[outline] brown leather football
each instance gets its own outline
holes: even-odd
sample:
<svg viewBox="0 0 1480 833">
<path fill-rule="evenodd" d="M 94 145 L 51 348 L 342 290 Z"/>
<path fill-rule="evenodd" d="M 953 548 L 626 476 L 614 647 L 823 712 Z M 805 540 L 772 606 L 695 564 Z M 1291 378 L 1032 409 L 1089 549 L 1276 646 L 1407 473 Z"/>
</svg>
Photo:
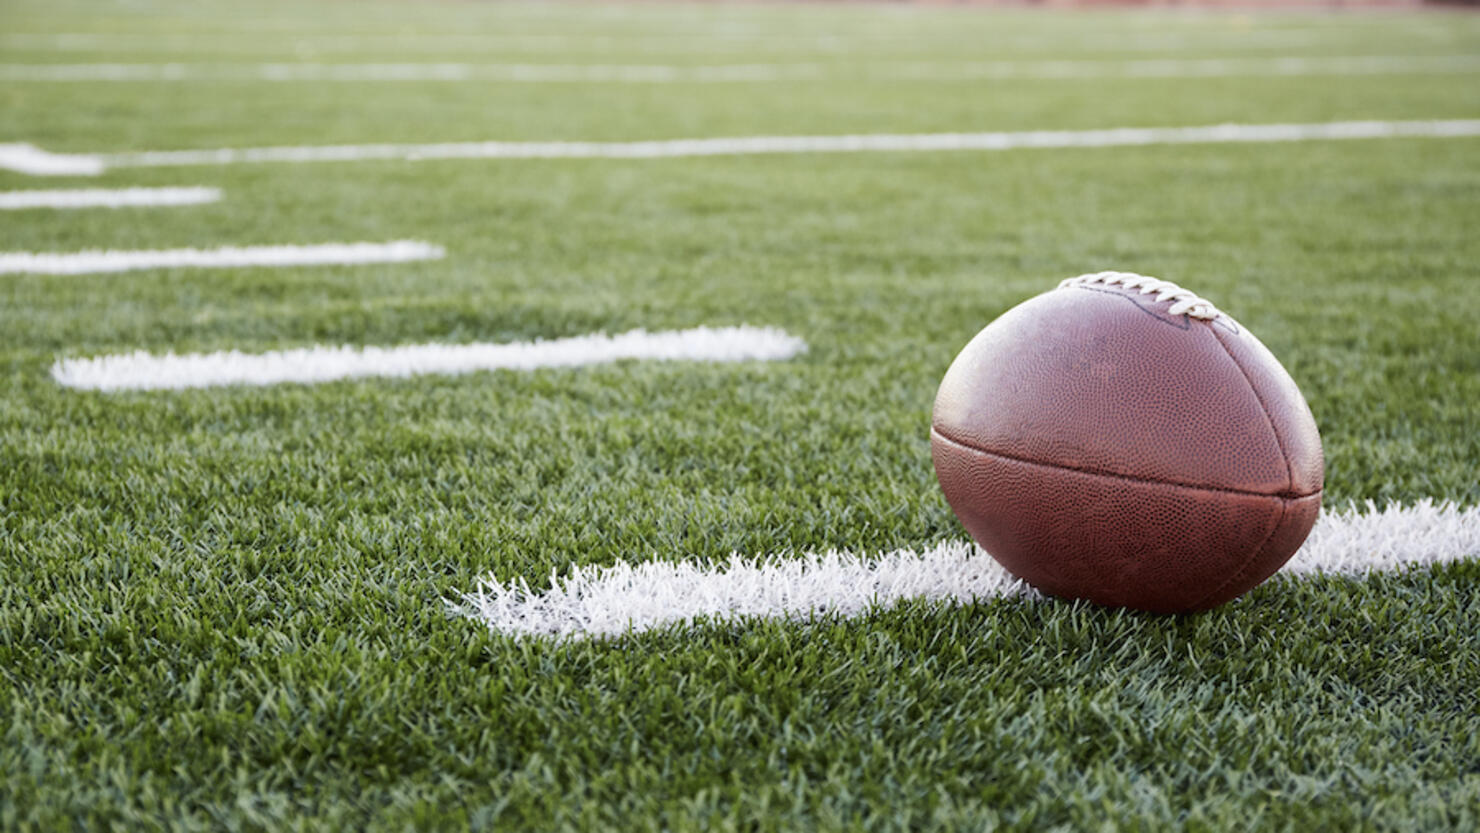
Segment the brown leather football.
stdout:
<svg viewBox="0 0 1480 833">
<path fill-rule="evenodd" d="M 1074 278 L 1005 312 L 971 340 L 948 369 L 935 401 L 931 439 L 936 472 L 948 502 L 976 541 L 1011 572 L 1047 594 L 1163 613 L 1210 609 L 1244 593 L 1276 572 L 1305 540 L 1319 512 L 1323 482 L 1322 450 L 1317 427 L 1301 392 L 1275 357 L 1248 331 L 1204 300 L 1172 283 L 1129 273 L 1106 272 Z"/>
</svg>

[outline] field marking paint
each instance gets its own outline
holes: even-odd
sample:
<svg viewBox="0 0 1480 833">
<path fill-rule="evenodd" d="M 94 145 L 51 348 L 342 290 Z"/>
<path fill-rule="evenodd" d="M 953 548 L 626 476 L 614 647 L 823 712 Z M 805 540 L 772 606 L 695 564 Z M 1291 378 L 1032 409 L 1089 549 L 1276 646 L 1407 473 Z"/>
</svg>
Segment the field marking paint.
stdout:
<svg viewBox="0 0 1480 833">
<path fill-rule="evenodd" d="M 29 82 L 456 82 L 665 84 L 744 83 L 812 81 L 949 81 L 1129 78 L 1208 78 L 1215 77 L 1415 74 L 1480 72 L 1480 55 L 1442 56 L 1361 56 L 1119 60 L 1050 60 L 930 62 L 906 61 L 859 64 L 780 63 L 711 65 L 403 63 L 162 63 L 0 64 L 0 82 Z"/>
<path fill-rule="evenodd" d="M 902 34 L 894 27 L 816 34 L 770 29 L 724 30 L 708 26 L 662 34 L 616 35 L 608 33 L 575 34 L 530 32 L 469 34 L 443 32 L 338 34 L 268 31 L 249 33 L 256 36 L 273 36 L 272 46 L 301 53 L 361 52 L 366 50 L 445 54 L 449 52 L 541 52 L 589 49 L 711 54 L 718 50 L 754 52 L 758 40 L 769 50 L 816 50 L 827 54 L 855 52 L 877 55 L 881 48 L 897 48 Z M 1200 51 L 1222 47 L 1244 49 L 1289 49 L 1332 43 L 1326 32 L 1191 29 L 1184 31 L 1064 31 L 1053 35 L 967 32 L 960 34 L 925 31 L 917 34 L 932 47 L 967 46 L 975 50 L 1032 49 L 1071 50 L 1094 49 L 1130 53 Z M 157 53 L 161 51 L 250 53 L 262 51 L 262 43 L 240 32 L 152 33 L 72 33 L 0 33 L 0 48 L 54 52 Z M 1409 38 L 1424 32 L 1417 30 L 1400 33 Z"/>
<path fill-rule="evenodd" d="M 390 160 L 408 161 L 462 159 L 641 159 L 766 154 L 889 152 L 996 151 L 1033 148 L 1089 148 L 1160 145 L 1286 142 L 1413 137 L 1480 137 L 1480 119 L 1411 121 L 1352 121 L 1306 124 L 1220 125 L 1208 126 L 970 133 L 874 134 L 818 136 L 761 136 L 621 142 L 480 142 L 262 147 L 237 149 L 150 151 L 78 156 L 49 155 L 63 160 L 77 159 L 76 168 L 152 167 L 254 163 L 291 163 Z"/>
<path fill-rule="evenodd" d="M 549 588 L 534 592 L 523 578 L 505 583 L 490 575 L 474 591 L 447 602 L 452 612 L 479 620 L 496 632 L 523 637 L 586 638 L 618 635 L 702 619 L 776 618 L 801 619 L 817 615 L 856 616 L 913 599 L 960 604 L 1002 597 L 1038 594 L 1009 574 L 986 553 L 968 542 L 947 542 L 919 551 L 902 549 L 875 557 L 845 552 L 747 559 L 735 554 L 723 562 L 620 562 L 608 567 L 573 567 L 563 576 L 551 575 Z M 1341 575 L 1352 576 L 1480 557 L 1480 507 L 1466 509 L 1426 500 L 1410 507 L 1391 505 L 1381 511 L 1373 504 L 1324 514 L 1301 549 L 1279 574 L 1284 576 Z"/>
<path fill-rule="evenodd" d="M 245 247 L 228 247 L 209 249 L 141 250 L 136 251 L 98 250 L 60 253 L 0 252 L 0 274 L 24 273 L 62 275 L 114 272 L 147 269 L 189 268 L 274 267 L 400 262 L 442 258 L 446 252 L 441 247 L 419 241 L 404 240 L 384 243 L 369 242 Z"/>
<path fill-rule="evenodd" d="M 41 176 L 93 176 L 101 174 L 105 168 L 103 162 L 95 156 L 75 154 L 53 154 L 27 143 L 0 143 L 0 170 L 8 170 L 25 174 Z"/>
<path fill-rule="evenodd" d="M 192 205 L 216 202 L 221 198 L 221 189 L 206 187 L 171 187 L 139 188 L 109 189 L 31 190 L 0 192 L 0 210 L 17 210 L 43 208 L 68 209 L 103 207 L 107 208 Z"/>
<path fill-rule="evenodd" d="M 600 333 L 567 338 L 505 343 L 429 344 L 394 347 L 325 346 L 252 354 L 235 351 L 197 354 L 155 356 L 146 352 L 56 361 L 50 374 L 65 387 L 104 391 L 178 389 L 231 385 L 270 385 L 284 383 L 319 383 L 351 378 L 402 377 L 430 374 L 450 375 L 497 369 L 524 370 L 604 364 L 624 360 L 671 360 L 717 362 L 786 360 L 806 350 L 805 341 L 778 329 L 742 326 L 654 332 L 635 330 L 615 335 Z"/>
</svg>

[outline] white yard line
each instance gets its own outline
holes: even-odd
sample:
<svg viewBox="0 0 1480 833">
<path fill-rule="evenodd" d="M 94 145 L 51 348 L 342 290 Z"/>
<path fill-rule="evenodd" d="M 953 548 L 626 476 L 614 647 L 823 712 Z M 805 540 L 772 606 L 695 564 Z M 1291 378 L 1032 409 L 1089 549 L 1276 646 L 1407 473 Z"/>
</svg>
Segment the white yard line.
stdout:
<svg viewBox="0 0 1480 833">
<path fill-rule="evenodd" d="M 523 579 L 504 583 L 491 576 L 450 606 L 456 612 L 479 620 L 496 632 L 519 636 L 578 638 L 608 636 L 694 621 L 699 618 L 732 619 L 748 617 L 797 619 L 815 615 L 855 616 L 911 599 L 958 603 L 1034 593 L 978 548 L 965 542 L 947 542 L 920 551 L 902 550 L 876 556 L 834 551 L 821 555 L 732 558 L 720 563 L 655 561 L 599 567 L 573 567 L 563 576 L 550 576 L 550 587 L 535 591 Z M 1480 557 L 1480 508 L 1458 509 L 1453 504 L 1424 501 L 1412 507 L 1350 509 L 1322 515 L 1306 543 L 1280 574 L 1286 576 L 1357 575 Z"/>
<path fill-rule="evenodd" d="M 31 146 L 21 155 L 30 168 L 8 164 L 0 146 L 0 167 L 35 173 L 49 169 L 72 173 L 119 167 L 153 167 L 255 163 L 291 163 L 383 160 L 590 158 L 636 159 L 765 154 L 890 152 L 998 151 L 1026 148 L 1090 148 L 1159 145 L 1288 142 L 1413 137 L 1443 138 L 1480 136 L 1480 119 L 1416 121 L 1354 121 L 1307 124 L 1219 125 L 1208 126 L 970 133 L 874 134 L 819 136 L 760 136 L 620 142 L 459 142 L 455 143 L 294 146 L 200 150 L 148 151 L 87 155 L 48 154 Z"/>
<path fill-rule="evenodd" d="M 110 208 L 194 205 L 220 201 L 221 189 L 208 187 L 167 187 L 149 188 L 136 188 L 109 189 L 31 190 L 0 192 L 0 210 L 17 210 L 43 208 L 66 209 L 97 207 Z"/>
<path fill-rule="evenodd" d="M 0 81 L 15 82 L 460 82 L 653 84 L 674 83 L 749 83 L 810 81 L 919 81 L 1030 80 L 1118 78 L 1181 78 L 1458 73 L 1480 72 L 1480 55 L 1363 56 L 1178 59 L 1144 60 L 1064 60 L 835 63 L 759 63 L 708 65 L 468 63 L 166 63 L 0 64 Z"/>
<path fill-rule="evenodd" d="M 590 50 L 711 54 L 718 50 L 756 52 L 758 41 L 766 51 L 858 52 L 876 56 L 881 49 L 901 49 L 901 33 L 895 28 L 832 32 L 824 34 L 767 29 L 726 31 L 707 26 L 701 29 L 664 34 L 556 33 L 525 32 L 470 34 L 435 32 L 337 34 L 306 32 L 240 33 L 0 33 L 0 47 L 16 50 L 43 50 L 49 52 L 158 52 L 258 53 L 275 49 L 314 53 L 389 51 L 404 53 L 563 52 Z M 1288 49 L 1342 42 L 1325 31 L 1225 31 L 1195 28 L 1183 31 L 1072 31 L 1048 34 L 966 31 L 956 35 L 925 31 L 916 34 L 928 48 L 965 48 L 979 53 L 1006 49 L 1068 51 L 1091 49 L 1112 52 L 1139 53 L 1236 49 Z M 1397 33 L 1411 39 L 1425 30 Z"/>
<path fill-rule="evenodd" d="M 104 163 L 95 156 L 76 154 L 53 154 L 27 143 L 0 143 L 0 169 L 37 176 L 94 176 L 104 172 Z"/>
<path fill-rule="evenodd" d="M 277 267 L 399 262 L 442 258 L 446 252 L 441 247 L 419 241 L 403 240 L 384 243 L 369 242 L 245 247 L 228 247 L 209 249 L 139 250 L 134 251 L 98 250 L 60 253 L 0 252 L 0 274 L 19 273 L 66 275 L 151 269 L 182 268 Z"/>
<path fill-rule="evenodd" d="M 53 379 L 70 388 L 106 391 L 196 388 L 229 385 L 270 385 L 284 383 L 318 383 L 350 378 L 401 377 L 430 374 L 457 374 L 496 369 L 527 370 L 600 364 L 624 360 L 673 360 L 719 362 L 788 359 L 806 350 L 804 341 L 779 329 L 743 326 L 656 332 L 636 330 L 615 335 L 599 334 L 528 342 L 465 344 L 430 344 L 389 347 L 324 346 L 251 354 L 236 351 L 179 355 L 130 354 L 59 360 L 52 368 Z"/>
</svg>

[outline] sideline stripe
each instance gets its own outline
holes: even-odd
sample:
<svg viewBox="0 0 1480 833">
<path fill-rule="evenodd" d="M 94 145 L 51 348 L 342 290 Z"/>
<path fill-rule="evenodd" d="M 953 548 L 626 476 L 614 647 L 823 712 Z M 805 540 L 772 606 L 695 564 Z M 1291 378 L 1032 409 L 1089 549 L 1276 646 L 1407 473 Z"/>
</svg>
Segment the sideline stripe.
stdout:
<svg viewBox="0 0 1480 833">
<path fill-rule="evenodd" d="M 138 187 L 119 189 L 30 190 L 0 192 L 0 210 L 16 210 L 40 208 L 70 209 L 92 207 L 176 206 L 210 203 L 221 200 L 221 189 L 208 187 L 170 187 L 150 188 Z"/>
<path fill-rule="evenodd" d="M 30 147 L 31 157 L 45 156 L 55 168 L 71 164 L 75 172 L 92 165 L 98 173 L 105 168 L 379 160 L 593 158 L 634 159 L 766 154 L 887 152 L 998 151 L 1025 148 L 1083 148 L 1189 144 L 1252 143 L 1416 137 L 1480 137 L 1480 119 L 1408 121 L 1352 121 L 1306 124 L 1218 125 L 1211 126 L 970 133 L 882 134 L 818 136 L 762 136 L 622 142 L 482 142 L 263 147 L 240 149 L 153 151 L 79 156 L 52 155 Z M 0 167 L 6 167 L 5 156 L 0 152 Z"/>
<path fill-rule="evenodd" d="M 134 251 L 96 250 L 67 253 L 0 252 L 0 274 L 21 273 L 64 275 L 170 268 L 276 267 L 308 265 L 353 264 L 411 261 L 442 258 L 446 252 L 441 247 L 419 241 L 404 240 L 385 243 L 337 243 L 299 246 L 295 245 Z"/>
<path fill-rule="evenodd" d="M 1163 78 L 1461 73 L 1480 71 L 1480 56 L 1350 56 L 1223 59 L 963 61 L 959 62 L 882 62 L 866 64 L 779 63 L 712 65 L 408 63 L 144 63 L 0 64 L 0 82 L 188 82 L 239 81 L 292 82 L 450 82 L 483 81 L 519 83 L 610 83 L 627 84 L 784 82 L 789 81 L 956 81 L 1030 79 Z"/>
<path fill-rule="evenodd" d="M 619 562 L 609 567 L 572 567 L 563 578 L 552 574 L 549 588 L 534 592 L 523 578 L 505 584 L 489 575 L 473 591 L 447 603 L 452 612 L 479 620 L 496 632 L 517 636 L 580 638 L 611 636 L 706 618 L 729 620 L 751 617 L 800 619 L 815 615 L 855 616 L 913 599 L 958 603 L 1036 593 L 1009 574 L 986 553 L 968 542 L 946 542 L 921 551 L 901 550 L 874 557 L 834 551 L 821 555 L 748 559 L 735 555 L 720 563 Z M 1459 509 L 1451 503 L 1425 500 L 1411 507 L 1391 505 L 1381 511 L 1372 503 L 1322 515 L 1304 546 L 1278 575 L 1305 576 L 1325 574 L 1355 576 L 1413 566 L 1428 566 L 1480 556 L 1480 508 Z"/>
<path fill-rule="evenodd" d="M 57 383 L 70 388 L 106 391 L 196 388 L 227 385 L 270 385 L 282 383 L 318 383 L 350 378 L 401 377 L 429 374 L 457 374 L 496 369 L 527 370 L 602 364 L 631 359 L 723 362 L 788 359 L 806 350 L 805 341 L 778 329 L 742 326 L 717 328 L 701 327 L 678 331 L 648 332 L 640 329 L 614 335 L 600 333 L 569 338 L 505 343 L 431 344 L 390 347 L 323 346 L 255 354 L 237 352 L 156 356 L 144 352 L 91 358 L 58 360 L 50 371 Z"/>
</svg>

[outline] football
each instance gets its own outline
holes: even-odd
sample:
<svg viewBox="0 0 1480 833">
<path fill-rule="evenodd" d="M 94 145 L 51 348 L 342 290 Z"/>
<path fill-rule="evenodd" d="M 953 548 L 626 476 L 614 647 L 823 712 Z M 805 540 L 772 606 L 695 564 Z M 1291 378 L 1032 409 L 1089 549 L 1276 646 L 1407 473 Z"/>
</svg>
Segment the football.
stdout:
<svg viewBox="0 0 1480 833">
<path fill-rule="evenodd" d="M 1048 595 L 1162 613 L 1202 611 L 1234 599 L 1274 574 L 1302 544 L 1319 514 L 1324 470 L 1320 437 L 1311 411 L 1293 380 L 1269 350 L 1239 323 L 1190 291 L 1169 282 L 1131 273 L 1104 272 L 1071 279 L 1005 312 L 972 339 L 947 370 L 935 401 L 930 435 L 935 469 L 946 499 L 972 537 L 1009 571 Z"/>
</svg>

